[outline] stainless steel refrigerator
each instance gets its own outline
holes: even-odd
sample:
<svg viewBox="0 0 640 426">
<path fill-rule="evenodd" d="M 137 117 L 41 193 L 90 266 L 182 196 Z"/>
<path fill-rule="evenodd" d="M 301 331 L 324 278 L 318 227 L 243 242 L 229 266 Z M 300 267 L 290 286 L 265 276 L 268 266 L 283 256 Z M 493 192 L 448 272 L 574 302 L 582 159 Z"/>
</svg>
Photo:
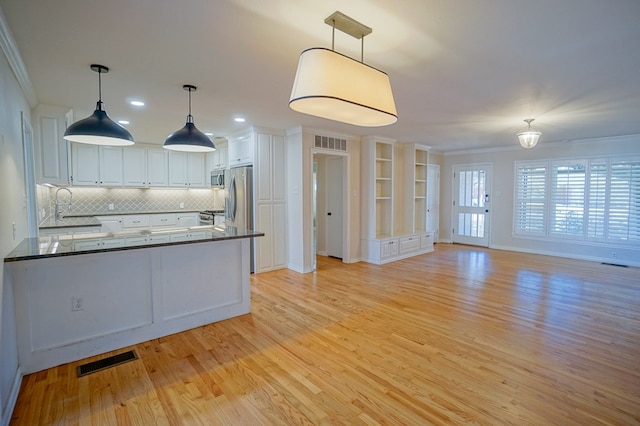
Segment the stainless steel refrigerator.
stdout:
<svg viewBox="0 0 640 426">
<path fill-rule="evenodd" d="M 225 186 L 227 194 L 225 200 L 225 227 L 241 231 L 254 230 L 253 197 L 253 183 L 252 166 L 225 169 Z M 250 259 L 251 273 L 255 271 L 254 264 L 254 242 L 252 237 L 250 240 Z"/>
</svg>

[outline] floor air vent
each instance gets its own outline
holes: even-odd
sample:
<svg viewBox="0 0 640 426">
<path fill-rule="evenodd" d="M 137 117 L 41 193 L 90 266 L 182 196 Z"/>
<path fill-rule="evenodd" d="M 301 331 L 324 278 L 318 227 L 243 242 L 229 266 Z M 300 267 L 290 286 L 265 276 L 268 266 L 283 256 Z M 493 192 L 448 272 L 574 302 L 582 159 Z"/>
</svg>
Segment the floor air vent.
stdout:
<svg viewBox="0 0 640 426">
<path fill-rule="evenodd" d="M 138 359 L 136 352 L 132 350 L 119 354 L 78 366 L 77 371 L 77 376 L 80 377 L 99 371 L 137 359 Z"/>
<path fill-rule="evenodd" d="M 346 140 L 337 138 L 317 135 L 315 135 L 315 141 L 314 146 L 317 148 L 330 149 L 332 150 L 347 151 L 346 144 Z"/>
</svg>

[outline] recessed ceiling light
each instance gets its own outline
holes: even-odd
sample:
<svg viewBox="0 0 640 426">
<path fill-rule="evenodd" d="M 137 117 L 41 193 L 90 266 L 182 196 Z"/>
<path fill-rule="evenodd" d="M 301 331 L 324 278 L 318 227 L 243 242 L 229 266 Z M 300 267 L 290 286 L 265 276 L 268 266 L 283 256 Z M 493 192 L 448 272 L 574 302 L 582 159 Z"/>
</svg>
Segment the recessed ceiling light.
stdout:
<svg viewBox="0 0 640 426">
<path fill-rule="evenodd" d="M 245 118 L 241 117 L 235 117 L 234 120 L 235 122 L 242 123 L 246 121 Z"/>
<path fill-rule="evenodd" d="M 142 101 L 136 100 L 134 100 L 130 102 L 131 105 L 136 106 L 143 106 L 146 104 Z"/>
<path fill-rule="evenodd" d="M 130 122 L 126 120 L 119 120 L 118 123 L 123 125 L 127 125 L 131 123 Z"/>
<path fill-rule="evenodd" d="M 209 132 L 205 132 L 205 135 L 209 136 L 213 136 L 213 133 Z"/>
</svg>

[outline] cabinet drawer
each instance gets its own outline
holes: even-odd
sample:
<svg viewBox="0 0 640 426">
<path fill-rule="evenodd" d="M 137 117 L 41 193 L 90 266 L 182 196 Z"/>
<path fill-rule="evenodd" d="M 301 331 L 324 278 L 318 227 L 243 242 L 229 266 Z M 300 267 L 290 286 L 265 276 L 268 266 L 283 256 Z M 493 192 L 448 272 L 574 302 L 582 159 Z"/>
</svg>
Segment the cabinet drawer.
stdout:
<svg viewBox="0 0 640 426">
<path fill-rule="evenodd" d="M 150 219 L 149 215 L 124 215 L 123 218 L 123 228 L 138 228 L 142 227 L 146 228 L 150 227 Z"/>
<path fill-rule="evenodd" d="M 425 248 L 432 247 L 433 245 L 433 235 L 431 234 L 425 234 L 421 236 L 421 248 Z"/>
<path fill-rule="evenodd" d="M 151 227 L 172 226 L 176 226 L 176 214 L 155 214 L 151 216 Z"/>
<path fill-rule="evenodd" d="M 412 236 L 408 237 L 404 237 L 399 240 L 400 249 L 400 253 L 404 253 L 416 250 L 420 248 L 420 237 L 416 236 Z"/>
</svg>

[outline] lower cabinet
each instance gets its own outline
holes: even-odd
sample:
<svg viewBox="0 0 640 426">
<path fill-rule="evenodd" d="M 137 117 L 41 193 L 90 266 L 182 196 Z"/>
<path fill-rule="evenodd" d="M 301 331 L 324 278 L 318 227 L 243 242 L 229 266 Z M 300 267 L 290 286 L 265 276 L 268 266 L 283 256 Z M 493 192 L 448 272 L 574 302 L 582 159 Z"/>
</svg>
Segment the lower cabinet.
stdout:
<svg viewBox="0 0 640 426">
<path fill-rule="evenodd" d="M 422 254 L 428 253 L 433 251 L 433 237 L 431 233 L 420 233 L 387 238 L 383 239 L 363 239 L 362 244 L 363 260 L 370 263 L 382 264 Z"/>
</svg>

